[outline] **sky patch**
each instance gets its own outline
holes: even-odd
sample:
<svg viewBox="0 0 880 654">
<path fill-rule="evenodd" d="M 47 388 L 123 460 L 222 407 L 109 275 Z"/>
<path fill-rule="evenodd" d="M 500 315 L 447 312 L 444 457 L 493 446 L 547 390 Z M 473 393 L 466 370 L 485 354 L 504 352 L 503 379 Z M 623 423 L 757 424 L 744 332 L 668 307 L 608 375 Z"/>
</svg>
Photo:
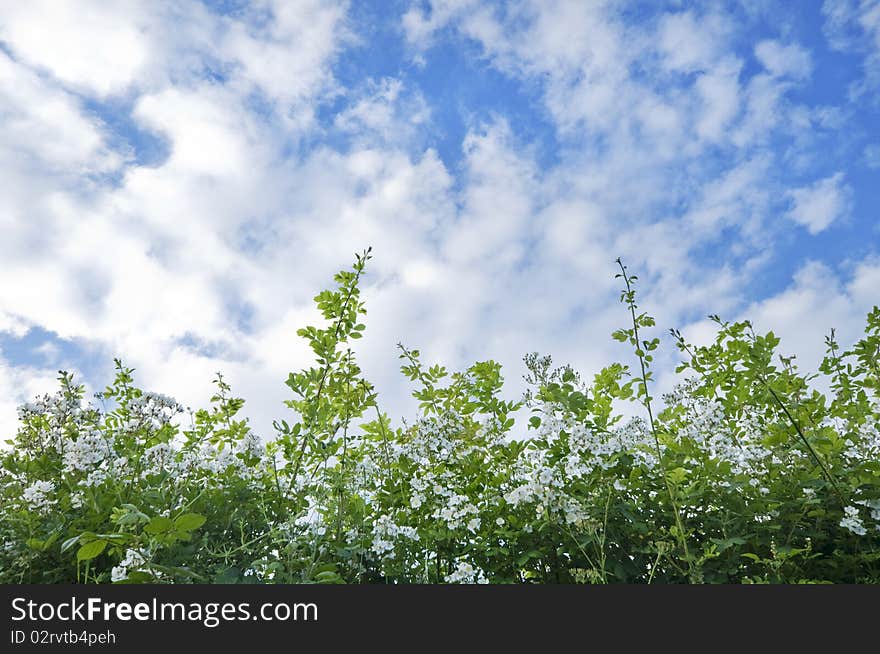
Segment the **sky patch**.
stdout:
<svg viewBox="0 0 880 654">
<path fill-rule="evenodd" d="M 194 406 L 206 402 L 215 371 L 221 371 L 248 403 L 254 426 L 265 436 L 282 413 L 287 372 L 308 364 L 308 352 L 295 330 L 318 319 L 311 298 L 368 245 L 375 251 L 363 290 L 371 313 L 359 354 L 388 411 L 413 408 L 393 350 L 399 340 L 450 368 L 491 357 L 503 362 L 514 400 L 525 354 L 538 349 L 589 374 L 624 353 L 608 336 L 625 319 L 616 303 L 614 259 L 620 255 L 640 278 L 645 303 L 661 325 L 705 336 L 705 315 L 752 316 L 761 327 L 776 330 L 806 366 L 821 356 L 824 333 L 834 326 L 842 340 L 854 339 L 877 295 L 880 272 L 880 139 L 880 4 L 875 0 L 698 3 L 432 0 L 427 2 L 221 1 L 161 3 L 37 1 L 7 4 L 0 12 L 0 231 L 0 430 L 15 429 L 15 404 L 52 387 L 58 365 L 68 367 L 92 387 L 101 387 L 116 355 L 135 368 L 142 384 Z"/>
</svg>

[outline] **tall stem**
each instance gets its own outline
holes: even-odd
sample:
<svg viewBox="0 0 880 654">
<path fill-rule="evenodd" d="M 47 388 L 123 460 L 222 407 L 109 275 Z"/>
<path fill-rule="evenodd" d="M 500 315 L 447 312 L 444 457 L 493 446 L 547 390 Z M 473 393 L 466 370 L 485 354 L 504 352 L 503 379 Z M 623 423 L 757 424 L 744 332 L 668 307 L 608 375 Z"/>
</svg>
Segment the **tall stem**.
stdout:
<svg viewBox="0 0 880 654">
<path fill-rule="evenodd" d="M 684 526 L 663 459 L 661 446 L 654 418 L 648 386 L 647 367 L 644 354 L 641 350 L 637 317 L 635 311 L 636 307 L 630 280 L 622 260 L 619 257 L 616 261 L 621 270 L 627 293 L 627 304 L 630 311 L 633 328 L 633 337 L 636 349 L 636 354 L 639 360 L 644 396 L 642 402 L 648 414 L 650 428 L 653 438 L 659 466 L 673 511 L 680 542 L 684 552 L 691 581 L 695 579 L 692 560 L 685 535 Z"/>
</svg>

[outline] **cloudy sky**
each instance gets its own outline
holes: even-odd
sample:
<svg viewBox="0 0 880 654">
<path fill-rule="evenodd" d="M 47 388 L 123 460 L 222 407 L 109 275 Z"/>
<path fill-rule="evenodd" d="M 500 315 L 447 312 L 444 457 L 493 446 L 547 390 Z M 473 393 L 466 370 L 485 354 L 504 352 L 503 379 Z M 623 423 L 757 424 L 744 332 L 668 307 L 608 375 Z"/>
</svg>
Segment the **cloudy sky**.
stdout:
<svg viewBox="0 0 880 654">
<path fill-rule="evenodd" d="M 317 320 L 310 300 L 357 251 L 374 246 L 364 290 L 370 312 L 359 356 L 390 411 L 411 408 L 394 349 L 398 340 L 421 349 L 425 358 L 455 367 L 489 357 L 503 362 L 515 399 L 526 353 L 537 350 L 589 373 L 627 353 L 608 336 L 627 319 L 617 301 L 614 259 L 620 255 L 640 277 L 643 304 L 658 317 L 659 328 L 679 327 L 696 339 L 707 337 L 706 313 L 753 318 L 760 328 L 776 330 L 804 367 L 821 357 L 823 333 L 835 326 L 845 343 L 858 336 L 869 308 L 880 301 L 880 2 L 873 0 L 682 2 L 521 1 L 496 3 L 461 0 L 359 2 L 255 1 L 0 0 L 0 429 L 9 436 L 18 402 L 53 388 L 59 367 L 73 371 L 95 391 L 109 381 L 114 355 L 136 368 L 142 385 L 195 405 L 207 400 L 214 371 L 221 370 L 248 401 L 247 413 L 264 436 L 273 417 L 283 417 L 286 373 L 310 361 L 296 329 Z"/>
</svg>

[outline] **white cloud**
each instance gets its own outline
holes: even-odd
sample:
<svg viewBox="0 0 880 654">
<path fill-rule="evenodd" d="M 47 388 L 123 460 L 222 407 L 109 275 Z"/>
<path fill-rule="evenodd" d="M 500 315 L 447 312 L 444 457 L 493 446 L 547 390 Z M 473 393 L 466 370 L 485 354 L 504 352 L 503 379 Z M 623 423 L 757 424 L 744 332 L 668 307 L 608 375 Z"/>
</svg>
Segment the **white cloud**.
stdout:
<svg viewBox="0 0 880 654">
<path fill-rule="evenodd" d="M 140 96 L 132 115 L 144 126 L 167 136 L 171 146 L 170 160 L 164 166 L 179 174 L 230 177 L 246 175 L 248 163 L 248 136 L 253 141 L 253 128 L 248 123 L 248 117 L 238 106 L 240 99 L 224 89 L 205 85 L 190 91 L 169 88 L 157 93 Z"/>
<path fill-rule="evenodd" d="M 727 127 L 738 114 L 742 100 L 739 77 L 742 65 L 736 58 L 728 58 L 703 74 L 696 80 L 696 89 L 703 104 L 703 110 L 697 122 L 697 131 L 701 138 L 714 142 L 722 141 L 727 136 Z"/>
<path fill-rule="evenodd" d="M 128 0 L 30 0 L 26 2 L 4 2 L 3 19 L 0 23 L 0 37 L 22 61 L 49 72 L 65 84 L 103 96 L 124 91 L 146 65 L 150 50 L 145 31 L 147 20 L 144 4 Z"/>
<path fill-rule="evenodd" d="M 334 91 L 334 86 L 330 66 L 333 57 L 345 40 L 351 38 L 344 23 L 347 3 L 318 0 L 305 0 L 293 3 L 282 0 L 269 0 L 255 4 L 255 9 L 268 11 L 272 19 L 268 21 L 259 21 L 257 25 L 247 21 L 232 22 L 220 43 L 219 55 L 235 62 L 233 83 L 243 85 L 245 91 L 255 88 L 279 105 L 280 112 L 292 125 L 302 129 L 311 125 L 314 110 L 309 101 L 318 94 Z"/>
<path fill-rule="evenodd" d="M 0 156 L 10 159 L 3 165 L 31 171 L 36 167 L 74 175 L 109 171 L 119 166 L 124 157 L 108 148 L 99 122 L 84 115 L 76 98 L 70 94 L 54 87 L 29 70 L 17 64 L 0 50 L 0 113 L 3 117 L 4 124 L 0 140 Z"/>
<path fill-rule="evenodd" d="M 852 189 L 844 182 L 844 176 L 841 171 L 831 176 L 817 181 L 811 185 L 789 191 L 788 195 L 792 204 L 788 217 L 797 223 L 806 227 L 810 234 L 817 234 L 828 228 L 831 224 L 848 216 L 850 209 Z"/>
<path fill-rule="evenodd" d="M 477 8 L 479 3 L 472 0 L 430 0 L 428 9 L 413 5 L 403 14 L 401 21 L 407 40 L 418 49 L 424 49 L 430 46 L 435 32 L 447 25 L 453 19 L 467 10 Z"/>
<path fill-rule="evenodd" d="M 755 55 L 761 63 L 773 76 L 780 77 L 787 76 L 799 80 L 810 77 L 812 69 L 812 60 L 809 52 L 796 44 L 784 45 L 778 41 L 772 40 L 765 40 L 755 45 Z"/>
<path fill-rule="evenodd" d="M 772 204 L 767 181 L 771 176 L 771 159 L 765 155 L 759 155 L 741 162 L 711 181 L 703 185 L 698 199 L 694 201 L 684 219 L 688 229 L 710 239 L 718 235 L 723 229 L 735 226 L 741 227 L 743 239 L 727 244 L 727 248 L 741 255 L 756 244 L 750 239 L 764 240 L 766 236 L 763 224 L 766 216 L 770 213 Z"/>
<path fill-rule="evenodd" d="M 6 312 L 0 312 L 0 334 L 8 334 L 14 337 L 19 338 L 25 335 L 29 329 L 28 325 L 18 317 Z"/>
<path fill-rule="evenodd" d="M 872 46 L 880 48 L 880 3 L 875 0 L 824 0 L 822 11 L 826 20 L 824 27 L 825 34 L 831 46 L 840 50 Z"/>
<path fill-rule="evenodd" d="M 665 15 L 660 22 L 658 37 L 659 41 L 659 48 L 668 69 L 677 72 L 693 72 L 703 70 L 710 66 L 719 53 L 725 50 L 728 27 L 719 16 L 711 14 L 699 16 L 692 11 Z"/>
<path fill-rule="evenodd" d="M 400 79 L 384 78 L 380 80 L 368 80 L 365 90 L 357 101 L 336 116 L 333 123 L 337 128 L 352 135 L 357 140 L 363 143 L 377 142 L 384 144 L 398 144 L 403 145 L 415 139 L 432 117 L 430 109 L 421 93 L 409 91 Z"/>
<path fill-rule="evenodd" d="M 838 51 L 860 53 L 863 57 L 863 74 L 862 79 L 852 84 L 850 90 L 850 97 L 856 98 L 868 91 L 877 91 L 880 87 L 880 0 L 824 0 L 822 11 L 825 17 L 824 32 L 830 46 Z"/>
</svg>

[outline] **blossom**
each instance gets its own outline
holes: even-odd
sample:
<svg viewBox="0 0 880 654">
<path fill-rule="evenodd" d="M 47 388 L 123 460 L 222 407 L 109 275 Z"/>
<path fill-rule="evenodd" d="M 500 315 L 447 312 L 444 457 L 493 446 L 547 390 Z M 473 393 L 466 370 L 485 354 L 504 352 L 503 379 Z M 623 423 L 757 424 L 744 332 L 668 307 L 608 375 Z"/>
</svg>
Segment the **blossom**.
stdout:
<svg viewBox="0 0 880 654">
<path fill-rule="evenodd" d="M 444 577 L 444 581 L 448 583 L 465 584 L 486 584 L 488 582 L 483 571 L 466 562 L 460 562 L 454 572 Z"/>
<path fill-rule="evenodd" d="M 144 565 L 146 561 L 145 557 L 138 551 L 134 549 L 128 549 L 123 558 L 118 565 L 113 567 L 111 571 L 111 581 L 116 582 L 121 581 L 126 579 L 131 571 L 135 571 Z"/>
<path fill-rule="evenodd" d="M 860 517 L 858 508 L 851 505 L 844 507 L 844 515 L 839 524 L 842 527 L 857 535 L 864 536 L 867 532 L 867 531 Z"/>
<path fill-rule="evenodd" d="M 257 458 L 262 457 L 265 453 L 265 448 L 259 437 L 254 433 L 249 431 L 245 435 L 237 444 L 236 447 L 237 451 L 246 455 Z"/>
<path fill-rule="evenodd" d="M 294 523 L 297 527 L 304 528 L 306 532 L 319 536 L 323 536 L 326 532 L 326 526 L 320 504 L 315 498 L 310 496 L 308 499 L 308 504 L 304 513 L 295 519 Z"/>
<path fill-rule="evenodd" d="M 395 523 L 389 515 L 382 515 L 376 521 L 373 526 L 373 538 L 371 548 L 374 553 L 382 558 L 391 558 L 395 546 L 395 542 L 400 538 L 405 538 L 414 541 L 419 540 L 419 534 L 415 528 L 408 526 L 401 526 Z"/>
<path fill-rule="evenodd" d="M 55 491 L 55 485 L 53 482 L 40 480 L 33 483 L 23 490 L 22 497 L 25 502 L 31 509 L 45 514 L 57 501 L 46 496 Z"/>
<path fill-rule="evenodd" d="M 115 453 L 107 438 L 100 431 L 92 429 L 78 435 L 75 440 L 68 441 L 65 446 L 62 460 L 66 472 L 86 471 L 108 459 L 114 457 Z"/>
</svg>

